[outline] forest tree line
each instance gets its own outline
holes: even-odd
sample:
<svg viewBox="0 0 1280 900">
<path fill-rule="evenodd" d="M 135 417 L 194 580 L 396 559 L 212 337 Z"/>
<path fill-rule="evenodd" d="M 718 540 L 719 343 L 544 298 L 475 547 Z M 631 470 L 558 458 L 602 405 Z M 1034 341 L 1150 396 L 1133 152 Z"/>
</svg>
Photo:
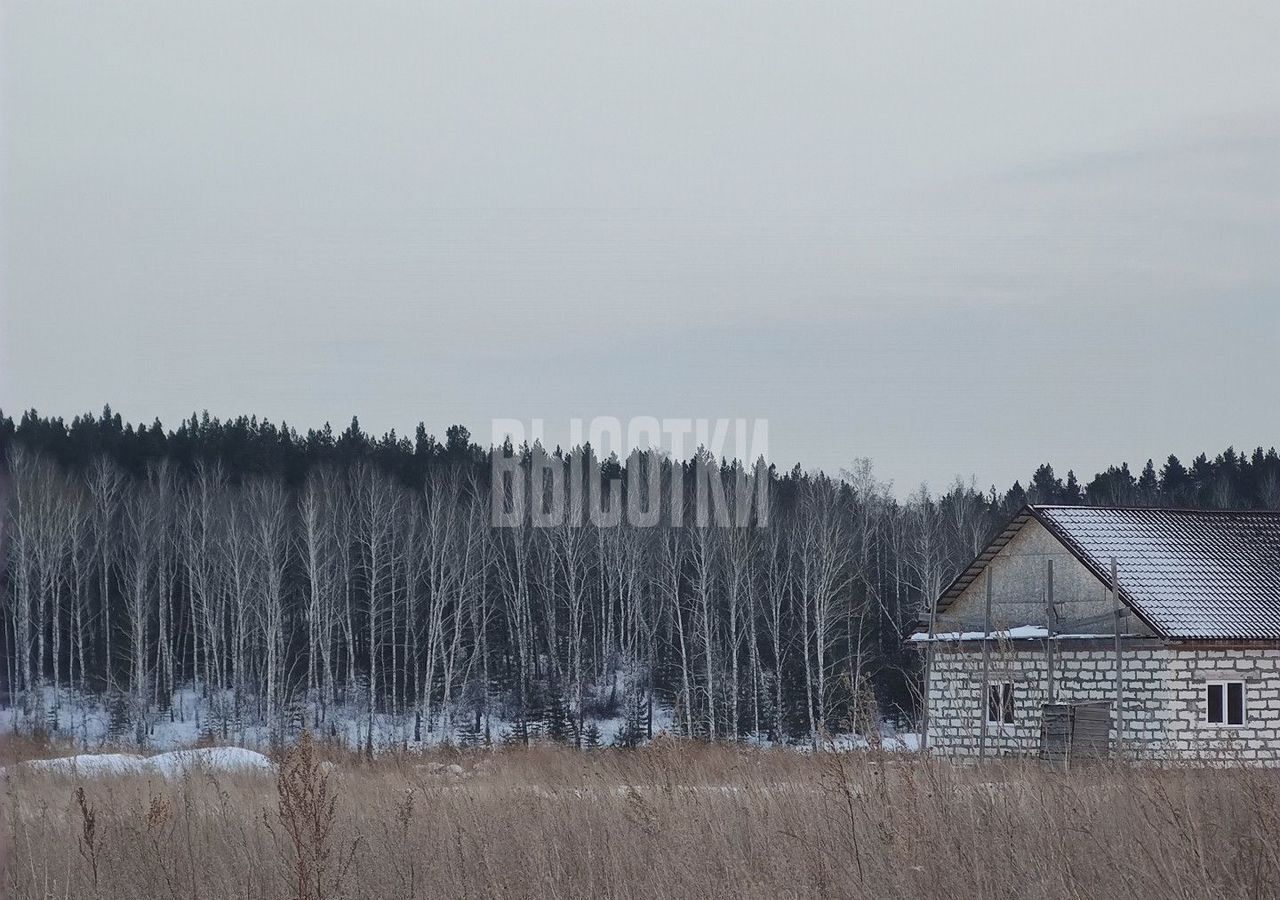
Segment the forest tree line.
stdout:
<svg viewBox="0 0 1280 900">
<path fill-rule="evenodd" d="M 1123 464 L 1082 482 L 1042 464 L 1026 486 L 984 491 L 958 480 L 940 494 L 923 487 L 901 500 L 864 459 L 839 474 L 767 469 L 768 520 L 745 527 L 594 525 L 492 527 L 489 452 L 456 425 L 439 442 L 420 425 L 413 438 L 367 435 L 358 425 L 299 432 L 252 418 L 193 417 L 172 430 L 126 424 L 109 409 L 69 422 L 28 412 L 16 422 L 0 413 L 3 503 L 4 695 L 21 726 L 76 734 L 76 711 L 92 700 L 111 707 L 118 737 L 144 738 L 184 689 L 204 698 L 208 731 L 257 723 L 275 738 L 299 727 L 334 728 L 335 717 L 357 721 L 364 746 L 397 739 L 526 740 L 539 737 L 593 744 L 595 719 L 624 718 L 618 741 L 636 744 L 651 732 L 656 707 L 680 733 L 711 740 L 817 741 L 822 734 L 869 729 L 884 718 L 912 721 L 920 660 L 902 642 L 944 586 L 1004 522 L 1026 502 L 1280 508 L 1280 458 L 1273 449 L 1147 464 L 1136 476 Z M 608 480 L 651 458 L 593 460 L 587 447 L 552 454 L 565 469 Z M 660 457 L 657 477 L 694 491 L 697 479 L 677 477 L 699 461 Z M 742 464 L 726 461 L 717 470 L 732 501 Z"/>
</svg>

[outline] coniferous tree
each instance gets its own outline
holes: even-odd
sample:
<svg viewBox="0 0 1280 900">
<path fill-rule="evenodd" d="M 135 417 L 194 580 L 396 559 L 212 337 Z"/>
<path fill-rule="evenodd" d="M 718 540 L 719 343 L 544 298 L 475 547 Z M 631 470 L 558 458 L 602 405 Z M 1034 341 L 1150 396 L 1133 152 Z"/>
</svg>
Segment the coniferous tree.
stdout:
<svg viewBox="0 0 1280 900">
<path fill-rule="evenodd" d="M 1171 454 L 1167 459 L 1161 470 L 1160 477 L 1159 493 L 1162 500 L 1167 506 L 1179 506 L 1188 502 L 1188 494 L 1191 484 L 1188 472 L 1176 455 Z"/>
<path fill-rule="evenodd" d="M 1216 472 L 1214 465 L 1208 458 L 1206 453 L 1201 452 L 1193 460 L 1190 472 L 1192 495 L 1194 499 L 1194 505 L 1210 506 L 1211 502 L 1211 494 Z"/>
<path fill-rule="evenodd" d="M 624 720 L 614 739 L 614 746 L 631 749 L 641 746 L 647 740 L 647 705 L 645 696 L 639 690 L 631 693 L 625 698 L 624 707 Z"/>
<path fill-rule="evenodd" d="M 1005 493 L 1002 506 L 1002 514 L 1006 517 L 1014 514 L 1028 503 L 1028 497 L 1026 491 L 1021 485 L 1019 481 L 1015 481 L 1012 487 Z"/>
<path fill-rule="evenodd" d="M 1050 505 L 1060 503 L 1064 488 L 1061 480 L 1056 477 L 1052 466 L 1046 463 L 1037 468 L 1033 475 L 1027 495 L 1028 501 L 1034 504 Z"/>
<path fill-rule="evenodd" d="M 1083 492 L 1073 470 L 1068 470 L 1066 481 L 1063 489 L 1062 500 L 1063 504 L 1068 505 L 1079 505 L 1083 500 Z"/>
<path fill-rule="evenodd" d="M 577 743 L 576 724 L 571 714 L 563 692 L 558 681 L 554 679 L 548 690 L 542 720 L 543 732 L 548 739 L 556 743 Z"/>
<path fill-rule="evenodd" d="M 1152 459 L 1148 459 L 1144 468 L 1137 482 L 1137 489 L 1139 501 L 1144 505 L 1153 505 L 1157 499 L 1159 483 L 1155 470 Z"/>
</svg>

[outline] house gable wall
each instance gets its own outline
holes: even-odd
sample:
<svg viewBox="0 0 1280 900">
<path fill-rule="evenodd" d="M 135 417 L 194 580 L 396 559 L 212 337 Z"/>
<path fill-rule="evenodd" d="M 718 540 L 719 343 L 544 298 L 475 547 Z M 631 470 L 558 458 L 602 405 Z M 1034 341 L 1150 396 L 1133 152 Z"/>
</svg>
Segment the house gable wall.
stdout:
<svg viewBox="0 0 1280 900">
<path fill-rule="evenodd" d="M 1054 597 L 1060 621 L 1067 622 L 1106 613 L 1114 607 L 1107 587 L 1047 529 L 1035 519 L 1028 519 L 1005 547 L 1001 548 L 988 565 L 992 581 L 992 610 L 993 628 L 1000 629 L 1023 625 L 1044 625 L 1046 620 L 1047 560 L 1054 561 Z M 969 629 L 951 629 L 946 620 L 961 620 L 980 623 L 985 613 L 986 572 L 976 578 L 943 612 L 938 632 Z M 1131 633 L 1150 634 L 1149 629 L 1132 618 L 1125 629 Z M 1110 629 L 1104 625 L 1095 627 L 1104 633 Z"/>
</svg>

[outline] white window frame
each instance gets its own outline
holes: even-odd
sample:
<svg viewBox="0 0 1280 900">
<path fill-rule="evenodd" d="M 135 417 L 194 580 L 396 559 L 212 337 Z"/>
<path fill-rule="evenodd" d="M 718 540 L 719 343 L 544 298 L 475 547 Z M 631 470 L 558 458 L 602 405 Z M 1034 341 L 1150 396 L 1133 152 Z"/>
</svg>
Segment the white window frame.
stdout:
<svg viewBox="0 0 1280 900">
<path fill-rule="evenodd" d="M 988 725 L 1004 728 L 1009 728 L 1016 724 L 1017 719 L 1014 689 L 1014 682 L 1009 680 L 991 681 L 988 686 L 988 695 L 985 699 L 987 720 Z M 1008 704 L 1011 720 L 1007 722 L 1000 719 L 992 719 L 990 714 L 992 710 L 991 695 L 992 690 L 1008 691 Z M 1003 709 L 1003 703 L 1000 708 Z"/>
<path fill-rule="evenodd" d="M 1204 711 L 1202 724 L 1208 727 L 1218 728 L 1237 729 L 1247 727 L 1249 720 L 1247 682 L 1242 679 L 1212 678 L 1204 680 L 1202 696 L 1204 704 Z M 1241 694 L 1241 723 L 1230 723 L 1229 696 L 1229 685 L 1240 684 Z M 1210 719 L 1209 691 L 1214 685 L 1222 688 L 1222 721 L 1216 722 Z"/>
</svg>

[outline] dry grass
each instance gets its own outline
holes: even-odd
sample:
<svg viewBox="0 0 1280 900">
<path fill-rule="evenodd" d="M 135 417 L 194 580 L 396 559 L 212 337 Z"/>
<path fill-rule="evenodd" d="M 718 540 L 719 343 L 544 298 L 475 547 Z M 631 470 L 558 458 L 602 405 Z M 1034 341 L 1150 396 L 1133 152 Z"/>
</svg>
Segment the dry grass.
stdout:
<svg viewBox="0 0 1280 900">
<path fill-rule="evenodd" d="M 1272 897 L 1280 884 L 1280 775 L 1264 771 L 1100 769 L 1068 776 L 1027 764 L 1001 764 L 978 769 L 872 754 L 810 756 L 671 743 L 640 751 L 585 754 L 544 749 L 398 758 L 367 765 L 343 758 L 337 771 L 320 763 L 324 748 L 294 750 L 279 777 L 194 775 L 178 781 L 137 777 L 84 781 L 15 771 L 5 787 L 11 858 L 4 884 L 13 898 L 52 897 L 152 898 L 673 897 L 1165 898 Z"/>
<path fill-rule="evenodd" d="M 0 740 L 0 766 L 6 767 L 25 760 L 53 758 L 70 755 L 82 751 L 72 744 L 55 742 L 42 734 L 34 735 L 7 733 Z"/>
</svg>

